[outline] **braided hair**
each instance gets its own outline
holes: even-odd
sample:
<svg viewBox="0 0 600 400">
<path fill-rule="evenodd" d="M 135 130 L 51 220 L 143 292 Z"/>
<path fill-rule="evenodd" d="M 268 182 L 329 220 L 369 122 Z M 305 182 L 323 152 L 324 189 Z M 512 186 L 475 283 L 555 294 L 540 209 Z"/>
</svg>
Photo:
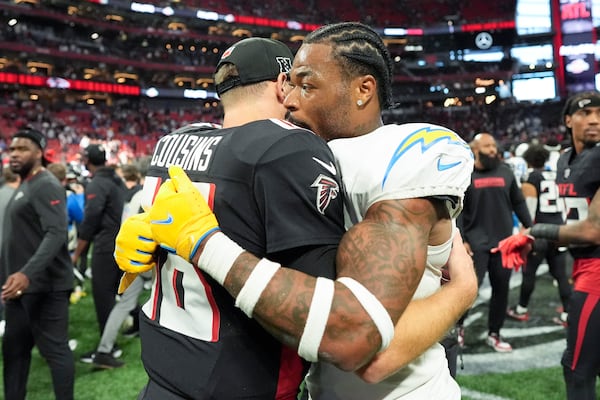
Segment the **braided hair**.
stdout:
<svg viewBox="0 0 600 400">
<path fill-rule="evenodd" d="M 325 43 L 331 45 L 333 49 L 333 57 L 340 62 L 343 72 L 350 77 L 369 74 L 374 76 L 377 82 L 378 98 L 383 109 L 392 106 L 392 87 L 393 63 L 386 46 L 378 33 L 366 25 L 356 22 L 342 22 L 323 26 L 307 35 L 302 43 L 307 44 Z"/>
</svg>

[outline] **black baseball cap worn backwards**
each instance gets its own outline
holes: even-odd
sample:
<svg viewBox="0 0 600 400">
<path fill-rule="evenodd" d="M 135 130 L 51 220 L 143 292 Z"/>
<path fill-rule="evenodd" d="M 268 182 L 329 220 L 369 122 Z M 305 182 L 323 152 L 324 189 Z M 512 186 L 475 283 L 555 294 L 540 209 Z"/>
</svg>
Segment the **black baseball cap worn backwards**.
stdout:
<svg viewBox="0 0 600 400">
<path fill-rule="evenodd" d="M 564 115 L 571 115 L 578 111 L 587 107 L 600 107 L 600 93 L 594 92 L 584 92 L 574 96 L 568 101 Z"/>
<path fill-rule="evenodd" d="M 216 68 L 216 72 L 224 63 L 230 63 L 236 66 L 239 74 L 239 76 L 229 78 L 216 86 L 217 93 L 220 95 L 235 87 L 264 81 L 275 80 L 280 73 L 286 73 L 290 71 L 292 65 L 293 57 L 290 49 L 283 43 L 276 40 L 264 38 L 248 38 L 240 41 L 233 45 L 224 52 Z"/>
<path fill-rule="evenodd" d="M 47 140 L 43 133 L 35 129 L 31 128 L 25 128 L 16 132 L 13 136 L 13 138 L 25 138 L 29 139 L 37 145 L 42 151 L 42 157 L 41 161 L 43 166 L 47 166 L 49 164 L 49 160 L 45 156 L 45 151 L 47 144 Z"/>
<path fill-rule="evenodd" d="M 106 162 L 106 153 L 103 146 L 99 144 L 91 144 L 86 147 L 83 153 L 84 157 L 86 157 L 91 164 L 97 166 L 103 166 Z"/>
</svg>

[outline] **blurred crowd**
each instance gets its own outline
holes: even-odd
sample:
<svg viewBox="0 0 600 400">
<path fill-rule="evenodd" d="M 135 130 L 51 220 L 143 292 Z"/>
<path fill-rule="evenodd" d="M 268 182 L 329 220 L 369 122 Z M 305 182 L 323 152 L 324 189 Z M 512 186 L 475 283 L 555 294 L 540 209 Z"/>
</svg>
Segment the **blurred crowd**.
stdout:
<svg viewBox="0 0 600 400">
<path fill-rule="evenodd" d="M 59 161 L 72 161 L 89 142 L 106 142 L 110 161 L 115 164 L 122 164 L 150 154 L 158 138 L 175 129 L 192 122 L 202 122 L 221 123 L 221 107 L 208 108 L 189 102 L 180 105 L 142 102 L 135 99 L 124 100 L 113 106 L 102 105 L 71 107 L 64 105 L 45 105 L 40 102 L 22 101 L 7 97 L 0 99 L 0 150 L 6 160 L 6 140 L 17 130 L 25 126 L 30 126 L 45 132 L 49 140 L 49 158 Z M 535 104 L 500 102 L 494 106 L 473 104 L 469 106 L 446 108 L 429 107 L 411 108 L 410 112 L 396 113 L 392 110 L 384 114 L 385 123 L 401 123 L 426 121 L 446 126 L 456 131 L 466 140 L 471 140 L 476 133 L 486 131 L 493 133 L 501 151 L 512 152 L 519 144 L 533 140 L 543 144 L 568 146 L 565 129 L 560 122 L 561 101 Z"/>
<path fill-rule="evenodd" d="M 154 103 L 152 107 L 136 102 L 125 101 L 111 107 L 102 105 L 86 106 L 82 108 L 63 106 L 46 106 L 40 102 L 5 99 L 0 104 L 0 148 L 2 159 L 6 161 L 7 141 L 15 131 L 24 127 L 33 127 L 45 133 L 49 142 L 46 156 L 51 160 L 65 162 L 76 160 L 81 150 L 91 143 L 104 143 L 107 149 L 109 162 L 116 165 L 126 164 L 133 160 L 150 154 L 158 138 L 167 133 L 183 125 L 196 121 L 219 122 L 218 110 L 204 109 L 179 108 L 159 107 Z"/>
</svg>

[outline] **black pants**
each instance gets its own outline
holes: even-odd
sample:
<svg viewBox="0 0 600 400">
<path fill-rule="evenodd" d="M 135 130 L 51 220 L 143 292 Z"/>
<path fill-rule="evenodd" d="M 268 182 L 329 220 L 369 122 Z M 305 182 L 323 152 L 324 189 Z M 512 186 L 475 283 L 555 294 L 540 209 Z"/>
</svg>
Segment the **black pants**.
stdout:
<svg viewBox="0 0 600 400">
<path fill-rule="evenodd" d="M 69 315 L 68 317 L 70 291 L 24 294 L 19 299 L 7 301 L 5 306 L 6 326 L 5 333 L 2 340 L 3 345 L 4 381 L 4 394 L 6 400 L 25 400 L 27 383 L 31 360 L 31 352 L 35 344 L 48 365 L 51 373 L 55 396 L 57 400 L 72 400 L 74 387 L 74 363 L 73 356 L 68 344 Z"/>
<path fill-rule="evenodd" d="M 459 352 L 461 352 L 460 346 L 458 344 L 458 332 L 456 327 L 452 328 L 440 342 L 440 343 L 444 348 L 450 374 L 453 378 L 456 378 L 457 372 L 457 363 L 459 355 Z M 462 360 L 462 352 L 461 354 L 461 362 Z"/>
<path fill-rule="evenodd" d="M 82 276 L 83 275 L 85 278 L 85 274 L 88 267 L 88 253 L 90 249 L 90 247 L 89 246 L 84 249 L 80 255 L 80 257 L 76 267 Z"/>
<path fill-rule="evenodd" d="M 500 253 L 492 253 L 488 250 L 474 250 L 473 260 L 476 271 L 478 282 L 478 286 L 481 286 L 486 273 L 488 273 L 491 287 L 491 296 L 489 305 L 488 320 L 488 329 L 489 333 L 499 333 L 504 323 L 508 304 L 509 287 L 512 270 L 503 267 Z"/>
<path fill-rule="evenodd" d="M 596 400 L 595 388 L 597 376 L 600 372 L 600 296 L 574 290 L 570 300 L 567 333 L 567 347 L 562 357 L 563 373 L 566 385 L 567 399 L 572 400 Z"/>
<path fill-rule="evenodd" d="M 543 239 L 536 239 L 534 249 L 528 256 L 527 263 L 522 272 L 523 279 L 520 291 L 519 306 L 527 307 L 535 287 L 537 270 L 542 261 L 546 258 L 549 268 L 549 272 L 553 278 L 557 281 L 560 298 L 564 311 L 567 311 L 568 303 L 572 290 L 568 280 L 567 271 L 567 250 L 559 251 L 557 246 Z"/>
<path fill-rule="evenodd" d="M 115 297 L 116 296 L 119 282 L 122 272 L 117 265 L 112 252 L 93 252 L 91 261 L 92 275 L 92 291 L 97 320 L 99 327 L 99 332 L 101 337 L 109 315 L 116 302 Z"/>
</svg>

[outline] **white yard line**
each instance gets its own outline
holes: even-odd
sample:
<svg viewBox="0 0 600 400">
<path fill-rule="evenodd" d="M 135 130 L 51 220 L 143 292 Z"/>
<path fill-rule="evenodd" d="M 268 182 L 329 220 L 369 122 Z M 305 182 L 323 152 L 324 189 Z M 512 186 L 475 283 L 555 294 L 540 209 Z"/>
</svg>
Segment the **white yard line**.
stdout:
<svg viewBox="0 0 600 400">
<path fill-rule="evenodd" d="M 477 354 L 463 354 L 464 369 L 460 369 L 460 361 L 459 359 L 458 375 L 474 375 L 492 373 L 504 373 L 539 368 L 559 367 L 562 353 L 566 347 L 566 341 L 563 339 L 527 347 L 514 349 L 511 353 L 494 353 L 496 352 Z"/>
<path fill-rule="evenodd" d="M 566 340 L 562 339 L 551 342 L 515 349 L 510 353 L 497 353 L 493 352 L 478 354 L 463 354 L 464 369 L 460 369 L 460 359 L 458 363 L 458 375 L 474 375 L 492 373 L 506 373 L 537 368 L 544 368 L 560 366 L 561 357 L 566 345 Z M 507 339 L 517 337 L 538 335 L 563 329 L 563 327 L 556 325 L 547 326 L 512 328 L 502 328 L 502 336 Z M 513 399 L 473 390 L 461 386 L 462 395 L 474 400 L 513 400 Z M 489 301 L 491 292 L 487 278 L 480 289 L 475 305 Z M 468 333 L 468 326 L 476 320 L 488 317 L 481 312 L 476 312 L 469 315 L 465 321 Z M 521 274 L 514 273 L 511 279 L 510 285 L 511 289 L 521 285 Z M 536 273 L 539 275 L 547 271 L 547 265 L 542 264 Z M 485 331 L 480 338 L 481 340 L 485 340 Z"/>
</svg>

